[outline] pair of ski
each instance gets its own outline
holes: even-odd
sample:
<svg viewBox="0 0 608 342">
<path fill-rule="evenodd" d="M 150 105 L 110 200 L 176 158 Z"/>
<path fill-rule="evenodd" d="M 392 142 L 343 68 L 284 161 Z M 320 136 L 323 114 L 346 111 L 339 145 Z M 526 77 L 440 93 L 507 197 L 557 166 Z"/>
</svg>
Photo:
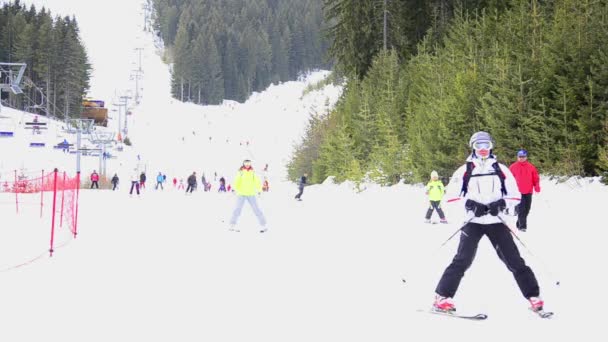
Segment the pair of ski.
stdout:
<svg viewBox="0 0 608 342">
<path fill-rule="evenodd" d="M 483 313 L 475 314 L 460 314 L 453 311 L 448 311 L 440 310 L 432 308 L 427 311 L 420 310 L 418 311 L 439 315 L 456 318 L 477 321 L 481 321 L 487 319 L 488 315 Z M 549 312 L 542 310 L 532 311 L 536 314 L 541 318 L 547 319 L 552 317 L 554 313 L 553 312 Z"/>
</svg>

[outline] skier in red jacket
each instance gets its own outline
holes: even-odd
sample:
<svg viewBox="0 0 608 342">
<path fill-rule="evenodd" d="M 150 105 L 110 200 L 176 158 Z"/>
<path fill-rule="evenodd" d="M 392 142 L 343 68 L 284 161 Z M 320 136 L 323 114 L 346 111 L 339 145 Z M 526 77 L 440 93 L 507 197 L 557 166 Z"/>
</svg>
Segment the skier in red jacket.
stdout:
<svg viewBox="0 0 608 342">
<path fill-rule="evenodd" d="M 98 189 L 99 189 L 99 183 L 98 185 L 99 178 L 100 178 L 98 173 L 94 170 L 90 177 L 91 183 L 91 189 L 94 187 Z"/>
<path fill-rule="evenodd" d="M 533 191 L 540 193 L 540 185 L 538 172 L 534 165 L 527 160 L 528 153 L 524 148 L 518 151 L 517 156 L 518 160 L 509 167 L 516 180 L 521 196 L 521 202 L 515 209 L 518 216 L 517 227 L 520 231 L 525 232 L 527 229 L 527 217 L 530 211 Z"/>
</svg>

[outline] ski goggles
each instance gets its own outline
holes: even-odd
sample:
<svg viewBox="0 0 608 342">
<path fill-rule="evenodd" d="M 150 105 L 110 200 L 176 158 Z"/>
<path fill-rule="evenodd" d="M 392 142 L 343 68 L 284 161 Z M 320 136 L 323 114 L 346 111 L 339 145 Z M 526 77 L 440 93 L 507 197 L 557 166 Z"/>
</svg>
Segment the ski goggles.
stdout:
<svg viewBox="0 0 608 342">
<path fill-rule="evenodd" d="M 493 147 L 493 145 L 491 141 L 475 141 L 472 146 L 474 150 L 491 150 Z"/>
</svg>

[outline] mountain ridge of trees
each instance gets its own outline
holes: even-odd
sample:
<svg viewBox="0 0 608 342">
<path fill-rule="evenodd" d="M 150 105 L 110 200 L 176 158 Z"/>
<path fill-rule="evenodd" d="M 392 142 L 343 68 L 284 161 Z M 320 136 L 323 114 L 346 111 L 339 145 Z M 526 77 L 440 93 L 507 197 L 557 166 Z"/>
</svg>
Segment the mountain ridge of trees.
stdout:
<svg viewBox="0 0 608 342">
<path fill-rule="evenodd" d="M 517 149 L 529 150 L 530 159 L 542 173 L 555 175 L 608 176 L 608 56 L 604 48 L 608 42 L 608 1 L 554 0 L 463 1 L 431 0 L 436 9 L 429 13 L 439 13 L 442 5 L 460 3 L 450 7 L 443 25 L 433 15 L 421 30 L 427 32 L 414 46 L 393 44 L 383 51 L 380 33 L 369 44 L 357 45 L 355 51 L 347 51 L 349 42 L 334 35 L 331 51 L 348 80 L 342 96 L 335 109 L 312 120 L 288 167 L 289 178 L 294 180 L 307 171 L 311 182 L 321 182 L 333 175 L 337 181 L 350 180 L 356 181 L 369 180 L 388 185 L 398 181 L 417 182 L 426 180 L 432 169 L 447 177 L 459 166 L 470 152 L 467 141 L 475 131 L 484 130 L 490 132 L 496 140 L 495 152 L 503 163 L 514 161 Z M 327 4 L 347 12 L 331 17 L 335 20 L 355 20 L 360 25 L 346 24 L 352 30 L 364 30 L 350 35 L 369 33 L 369 27 L 377 27 L 379 18 L 359 16 L 348 5 L 354 0 L 326 0 Z M 382 8 L 383 0 L 360 0 L 360 4 L 367 4 Z M 356 51 L 378 51 L 372 56 L 355 55 Z M 414 3 L 416 0 L 392 1 L 388 3 Z"/>
<path fill-rule="evenodd" d="M 323 17 L 321 0 L 251 0 L 242 2 L 214 0 L 154 0 L 155 18 L 155 27 L 170 52 L 173 65 L 171 90 L 174 97 L 183 101 L 190 101 L 200 104 L 217 104 L 226 99 L 243 102 L 255 91 L 261 91 L 271 84 L 295 79 L 306 71 L 321 68 L 329 68 L 330 64 L 324 58 L 328 44 L 322 36 Z"/>
<path fill-rule="evenodd" d="M 78 24 L 75 17 L 52 17 L 50 12 L 43 7 L 38 12 L 33 4 L 28 8 L 18 0 L 12 2 L 4 3 L 0 9 L 0 61 L 11 63 L 26 63 L 27 67 L 24 76 L 31 80 L 38 88 L 25 84 L 23 85 L 24 95 L 10 96 L 8 100 L 13 107 L 62 118 L 66 115 L 73 117 L 79 117 L 82 107 L 82 101 L 89 87 L 90 74 L 91 68 L 85 48 L 80 39 Z M 42 102 L 40 91 L 46 99 L 43 109 L 35 107 Z"/>
</svg>

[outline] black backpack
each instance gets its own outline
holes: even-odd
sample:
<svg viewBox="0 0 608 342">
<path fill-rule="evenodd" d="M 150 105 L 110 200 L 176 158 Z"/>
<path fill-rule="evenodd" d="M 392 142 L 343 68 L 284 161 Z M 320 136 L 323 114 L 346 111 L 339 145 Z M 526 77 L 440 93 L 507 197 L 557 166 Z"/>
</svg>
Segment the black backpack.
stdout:
<svg viewBox="0 0 608 342">
<path fill-rule="evenodd" d="M 472 175 L 472 171 L 476 165 L 472 162 L 466 162 L 466 171 L 463 177 L 463 182 L 461 192 L 461 196 L 465 196 L 468 191 L 468 184 L 471 177 L 491 176 L 495 175 L 499 177 L 501 184 L 501 192 L 503 196 L 507 195 L 507 191 L 505 185 L 505 180 L 506 176 L 505 175 L 500 168 L 498 162 L 494 162 L 492 165 L 494 172 L 485 174 L 480 174 Z"/>
</svg>

